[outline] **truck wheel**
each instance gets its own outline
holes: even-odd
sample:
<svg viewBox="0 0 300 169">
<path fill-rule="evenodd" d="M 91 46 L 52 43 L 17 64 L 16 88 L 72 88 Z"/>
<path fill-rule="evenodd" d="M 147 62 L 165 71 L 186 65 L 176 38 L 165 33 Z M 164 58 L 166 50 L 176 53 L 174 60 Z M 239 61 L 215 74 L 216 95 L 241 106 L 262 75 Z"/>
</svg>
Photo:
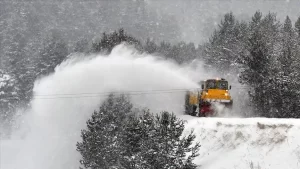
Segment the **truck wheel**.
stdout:
<svg viewBox="0 0 300 169">
<path fill-rule="evenodd" d="M 196 105 L 192 105 L 192 110 L 191 114 L 192 116 L 196 116 L 197 114 L 196 109 L 197 111 L 197 106 Z"/>
</svg>

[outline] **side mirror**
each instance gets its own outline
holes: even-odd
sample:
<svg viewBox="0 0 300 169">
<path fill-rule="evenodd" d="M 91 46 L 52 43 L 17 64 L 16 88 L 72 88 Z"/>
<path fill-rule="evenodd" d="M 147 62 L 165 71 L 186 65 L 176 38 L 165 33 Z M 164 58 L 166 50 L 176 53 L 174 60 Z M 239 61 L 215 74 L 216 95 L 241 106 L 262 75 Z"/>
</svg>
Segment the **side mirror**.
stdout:
<svg viewBox="0 0 300 169">
<path fill-rule="evenodd" d="M 231 89 L 231 85 L 230 84 L 229 89 Z"/>
<path fill-rule="evenodd" d="M 204 84 L 203 85 L 202 83 L 201 88 L 204 89 Z"/>
</svg>

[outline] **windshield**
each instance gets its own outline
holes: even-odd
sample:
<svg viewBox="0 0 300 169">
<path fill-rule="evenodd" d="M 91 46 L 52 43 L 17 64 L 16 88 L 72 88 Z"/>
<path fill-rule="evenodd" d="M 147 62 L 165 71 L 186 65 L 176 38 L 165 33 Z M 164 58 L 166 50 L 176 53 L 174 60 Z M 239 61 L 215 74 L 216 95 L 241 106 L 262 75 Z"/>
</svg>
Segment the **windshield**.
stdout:
<svg viewBox="0 0 300 169">
<path fill-rule="evenodd" d="M 228 88 L 228 82 L 226 81 L 219 81 L 218 84 L 218 88 L 220 89 L 227 90 Z"/>
<path fill-rule="evenodd" d="M 206 89 L 220 89 L 227 90 L 228 88 L 228 82 L 226 81 L 220 81 L 212 80 L 208 80 L 206 83 Z"/>
<path fill-rule="evenodd" d="M 217 88 L 216 81 L 214 80 L 208 80 L 206 83 L 206 89 L 216 89 Z"/>
</svg>

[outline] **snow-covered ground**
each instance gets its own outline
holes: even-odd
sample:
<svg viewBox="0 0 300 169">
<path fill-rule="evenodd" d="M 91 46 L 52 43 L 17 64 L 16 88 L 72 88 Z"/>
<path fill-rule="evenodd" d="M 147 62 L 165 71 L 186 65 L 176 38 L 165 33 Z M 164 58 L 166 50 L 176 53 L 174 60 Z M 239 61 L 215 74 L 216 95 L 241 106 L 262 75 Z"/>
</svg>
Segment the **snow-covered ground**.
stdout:
<svg viewBox="0 0 300 169">
<path fill-rule="evenodd" d="M 194 128 L 197 139 L 201 144 L 200 155 L 195 160 L 196 164 L 203 166 L 198 168 L 213 169 L 251 169 L 251 165 L 253 169 L 281 169 L 285 168 L 292 169 L 296 169 L 300 168 L 300 120 L 292 119 L 276 119 L 254 118 L 197 118 L 185 115 L 179 117 L 186 120 L 187 120 L 186 129 L 186 132 Z M 5 140 L 1 140 L 1 169 L 9 169 L 8 166 L 16 160 L 16 156 L 22 145 L 22 141 L 18 140 L 11 141 Z"/>
<path fill-rule="evenodd" d="M 189 121 L 186 125 L 187 131 L 194 128 L 197 139 L 201 144 L 200 155 L 195 160 L 197 164 L 203 166 L 200 168 L 211 169 L 284 169 L 282 168 L 296 169 L 300 168 L 300 120 L 294 119 L 278 119 L 256 118 L 194 118 L 190 116 L 183 116 L 180 117 Z"/>
</svg>

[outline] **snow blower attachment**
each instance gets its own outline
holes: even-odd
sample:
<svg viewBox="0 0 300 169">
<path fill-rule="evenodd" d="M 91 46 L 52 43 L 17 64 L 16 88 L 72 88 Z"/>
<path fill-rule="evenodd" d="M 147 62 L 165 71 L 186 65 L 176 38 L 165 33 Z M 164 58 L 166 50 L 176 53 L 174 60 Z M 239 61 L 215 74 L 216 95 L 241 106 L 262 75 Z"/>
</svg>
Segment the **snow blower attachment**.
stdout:
<svg viewBox="0 0 300 169">
<path fill-rule="evenodd" d="M 233 101 L 228 91 L 232 88 L 228 85 L 228 81 L 222 78 L 220 79 L 216 78 L 218 79 L 209 79 L 205 81 L 200 82 L 201 86 L 201 90 L 189 91 L 187 91 L 185 101 L 185 108 L 186 114 L 189 114 L 193 116 L 198 116 L 202 117 L 211 116 L 215 116 L 217 112 L 216 111 L 214 107 L 214 103 L 221 104 L 230 109 L 232 108 Z"/>
</svg>

